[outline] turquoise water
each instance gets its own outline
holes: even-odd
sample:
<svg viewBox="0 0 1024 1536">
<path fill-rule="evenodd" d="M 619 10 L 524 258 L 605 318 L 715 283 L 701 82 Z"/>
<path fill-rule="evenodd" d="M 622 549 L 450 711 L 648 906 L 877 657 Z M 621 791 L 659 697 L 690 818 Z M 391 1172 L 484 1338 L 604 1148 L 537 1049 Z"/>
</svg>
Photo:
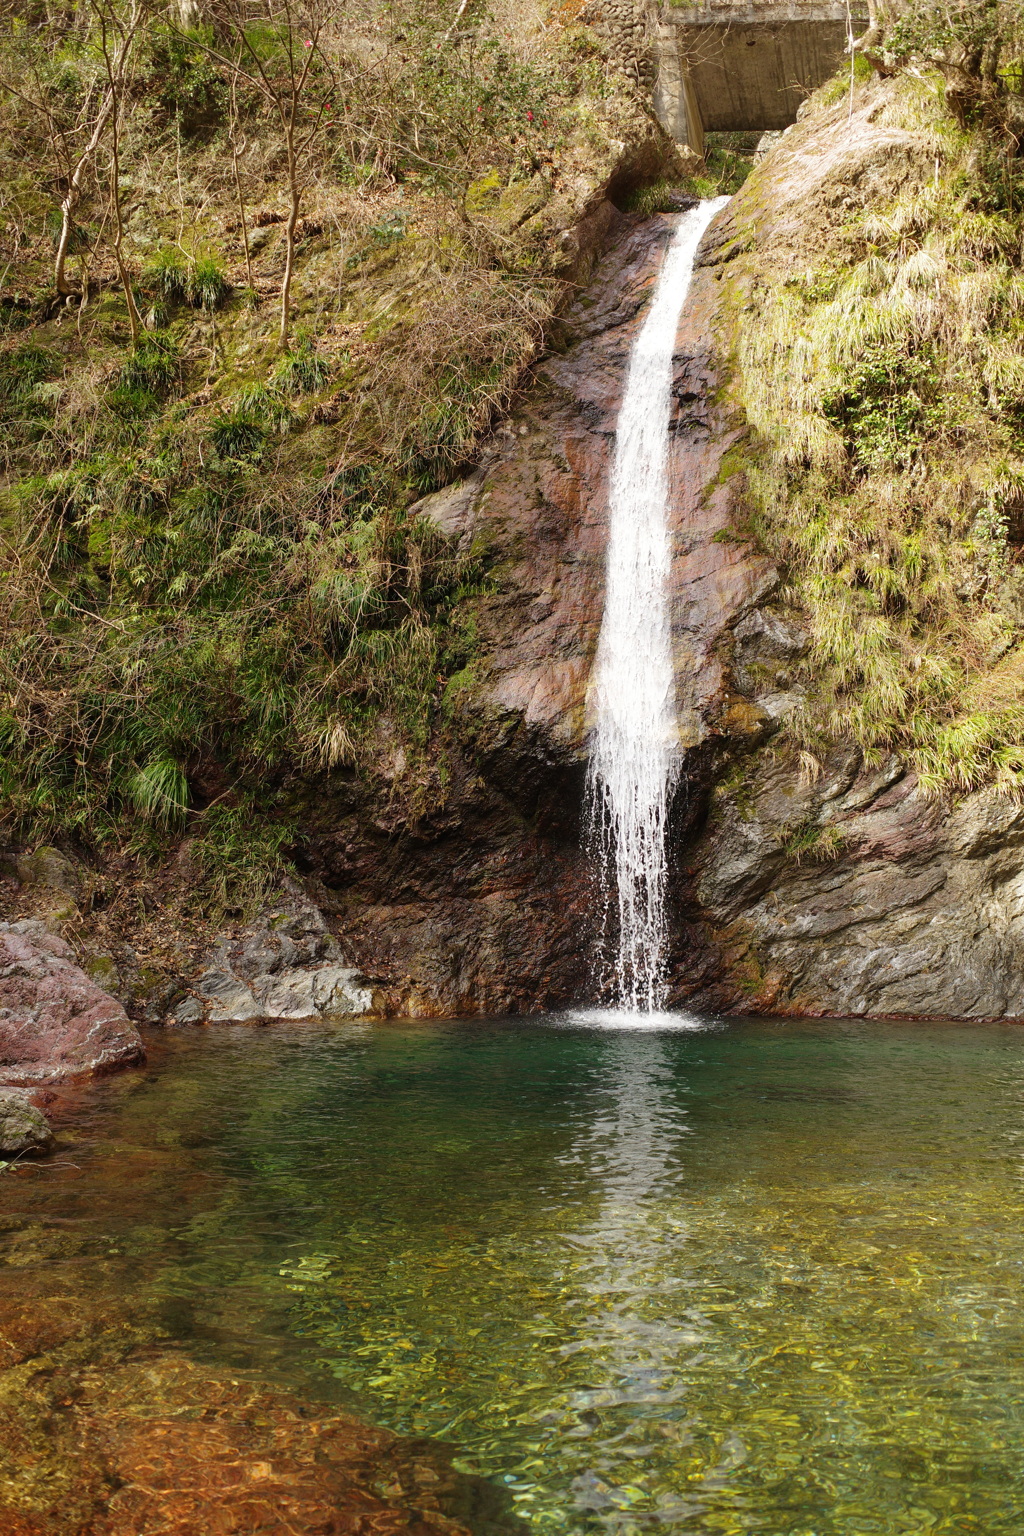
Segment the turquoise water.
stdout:
<svg viewBox="0 0 1024 1536">
<path fill-rule="evenodd" d="M 151 1299 L 169 1332 L 194 1354 L 347 1402 L 381 1424 L 457 1444 L 459 1464 L 504 1484 L 536 1533 L 755 1533 L 759 1536 L 865 1536 L 869 1533 L 1019 1533 L 1024 1509 L 1024 1031 L 1008 1027 L 757 1021 L 645 1032 L 522 1020 L 154 1033 L 149 1069 L 90 1089 L 74 1119 L 72 1148 L 3 1184 L 4 1207 L 81 1243 L 82 1271 Z"/>
</svg>

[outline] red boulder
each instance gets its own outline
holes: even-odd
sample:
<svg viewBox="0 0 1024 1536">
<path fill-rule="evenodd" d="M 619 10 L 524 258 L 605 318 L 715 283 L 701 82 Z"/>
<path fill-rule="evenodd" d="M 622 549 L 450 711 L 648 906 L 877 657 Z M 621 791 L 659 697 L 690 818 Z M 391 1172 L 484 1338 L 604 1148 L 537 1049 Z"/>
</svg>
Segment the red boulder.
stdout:
<svg viewBox="0 0 1024 1536">
<path fill-rule="evenodd" d="M 0 1084 L 39 1085 L 110 1072 L 145 1059 L 143 1042 L 118 1001 L 94 982 L 74 961 L 73 952 L 67 942 L 48 932 L 40 921 L 0 924 Z"/>
</svg>

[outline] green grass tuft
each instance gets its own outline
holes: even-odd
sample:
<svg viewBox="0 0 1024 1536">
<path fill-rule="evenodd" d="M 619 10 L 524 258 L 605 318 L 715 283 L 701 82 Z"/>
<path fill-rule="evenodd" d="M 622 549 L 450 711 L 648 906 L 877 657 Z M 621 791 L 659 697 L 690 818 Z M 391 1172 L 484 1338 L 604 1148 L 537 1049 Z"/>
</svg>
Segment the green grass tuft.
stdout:
<svg viewBox="0 0 1024 1536">
<path fill-rule="evenodd" d="M 310 343 L 288 353 L 277 365 L 272 376 L 274 385 L 288 393 L 313 393 L 326 385 L 330 378 L 330 368 L 326 359 L 317 353 Z"/>
<path fill-rule="evenodd" d="M 139 770 L 130 781 L 129 791 L 134 808 L 146 819 L 169 828 L 177 828 L 183 824 L 189 808 L 189 792 L 187 778 L 180 765 L 171 759 L 165 757 L 152 759 Z"/>
<path fill-rule="evenodd" d="M 254 414 L 242 407 L 231 411 L 222 413 L 215 418 L 210 429 L 210 439 L 218 455 L 224 459 L 245 463 L 258 462 L 264 450 L 267 434 L 264 427 Z"/>
<path fill-rule="evenodd" d="M 141 288 L 170 304 L 185 304 L 197 309 L 215 310 L 225 303 L 232 290 L 221 263 L 213 256 L 188 257 L 176 247 L 160 250 L 144 269 L 141 278 Z"/>
</svg>

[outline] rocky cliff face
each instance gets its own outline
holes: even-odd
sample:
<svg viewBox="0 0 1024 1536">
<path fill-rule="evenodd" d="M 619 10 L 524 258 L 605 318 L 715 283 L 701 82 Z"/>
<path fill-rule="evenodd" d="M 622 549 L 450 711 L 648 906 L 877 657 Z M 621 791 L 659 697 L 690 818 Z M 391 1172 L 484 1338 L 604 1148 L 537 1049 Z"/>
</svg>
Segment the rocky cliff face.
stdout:
<svg viewBox="0 0 1024 1536">
<path fill-rule="evenodd" d="M 890 122 L 870 95 L 851 118 L 845 103 L 796 125 L 710 229 L 677 339 L 671 448 L 674 551 L 672 602 L 677 702 L 685 766 L 673 813 L 670 978 L 673 1003 L 732 1011 L 997 1017 L 1024 1015 L 1024 809 L 990 789 L 956 801 L 926 794 L 906 760 L 839 740 L 818 756 L 800 753 L 785 724 L 804 699 L 809 650 L 808 618 L 750 527 L 750 436 L 730 380 L 730 343 L 750 295 L 750 253 L 784 273 L 807 269 L 841 220 L 878 206 L 933 154 L 933 139 Z M 417 510 L 484 565 L 487 590 L 469 601 L 479 638 L 478 659 L 450 694 L 450 732 L 411 792 L 400 745 L 374 785 L 346 769 L 333 770 L 303 802 L 298 884 L 258 921 L 192 945 L 175 982 L 134 990 L 136 1015 L 178 1021 L 291 1017 L 317 1012 L 435 1015 L 538 1011 L 596 997 L 596 894 L 582 845 L 588 680 L 602 614 L 608 475 L 629 350 L 676 216 L 627 216 L 607 200 L 590 210 L 590 247 L 606 250 L 524 387 L 519 405 L 462 479 L 423 501 Z M 139 964 L 110 960 L 113 987 Z"/>
<path fill-rule="evenodd" d="M 672 455 L 674 506 L 673 628 L 684 775 L 675 810 L 671 983 L 674 1002 L 733 1011 L 979 1017 L 1023 1015 L 1024 810 L 992 788 L 957 800 L 924 793 L 915 773 L 894 752 L 868 755 L 842 740 L 820 757 L 800 753 L 781 728 L 802 700 L 808 638 L 805 617 L 788 597 L 783 575 L 752 536 L 740 453 L 746 425 L 730 404 L 725 353 L 736 314 L 736 258 L 758 248 L 777 263 L 806 264 L 840 219 L 882 204 L 929 150 L 929 136 L 892 125 L 877 95 L 799 124 L 711 230 L 677 342 Z M 462 705 L 462 727 L 474 748 L 411 840 L 320 838 L 322 881 L 334 890 L 340 929 L 395 1008 L 422 1011 L 528 1010 L 594 996 L 594 895 L 579 847 L 586 732 L 586 685 L 600 623 L 609 457 L 629 346 L 673 219 L 617 220 L 610 252 L 562 326 L 559 348 L 537 369 L 523 408 L 471 477 L 424 502 L 422 513 L 490 559 L 495 590 L 479 608 L 486 661 Z"/>
<path fill-rule="evenodd" d="M 964 796 L 925 793 L 915 772 L 893 752 L 865 753 L 843 740 L 816 757 L 774 732 L 803 701 L 808 636 L 803 616 L 768 579 L 758 605 L 729 619 L 725 685 L 770 737 L 765 747 L 735 756 L 713 794 L 707 826 L 681 853 L 680 911 L 707 943 L 700 973 L 679 980 L 678 996 L 739 1010 L 824 1014 L 1013 1017 L 1024 1015 L 1022 897 L 1024 886 L 1023 812 L 1018 800 L 990 789 Z M 839 223 L 885 205 L 934 151 L 934 140 L 891 122 L 884 89 L 860 99 L 852 118 L 844 105 L 795 127 L 718 222 L 703 254 L 708 272 L 732 295 L 710 316 L 710 328 L 726 348 L 731 327 L 742 326 L 752 279 L 744 255 L 799 275 L 833 241 Z M 735 506 L 742 527 L 742 493 Z"/>
<path fill-rule="evenodd" d="M 346 947 L 375 987 L 379 1007 L 395 1013 L 533 1011 L 595 996 L 595 894 L 581 845 L 587 684 L 602 614 L 608 471 L 626 363 L 642 309 L 675 223 L 672 214 L 644 220 L 612 214 L 609 251 L 589 285 L 561 322 L 556 348 L 536 370 L 520 413 L 485 449 L 473 475 L 422 503 L 420 512 L 487 560 L 492 585 L 477 609 L 484 658 L 458 706 L 458 734 L 470 750 L 446 764 L 447 783 L 437 774 L 414 830 L 393 831 L 384 818 L 370 824 L 358 803 L 339 814 L 336 800 L 310 832 L 310 873 Z M 672 448 L 673 476 L 683 490 L 675 505 L 674 634 L 681 727 L 693 790 L 680 800 L 680 838 L 696 814 L 723 742 L 763 734 L 763 717 L 729 695 L 720 654 L 732 624 L 778 581 L 767 559 L 731 532 L 733 489 L 717 480 L 733 434 L 715 399 L 717 381 L 709 339 L 717 283 L 705 272 L 678 339 Z M 697 951 L 685 926 L 675 961 L 679 976 L 691 974 Z"/>
<path fill-rule="evenodd" d="M 951 808 L 925 795 L 895 757 L 867 766 L 855 749 L 839 749 L 813 782 L 791 761 L 759 764 L 741 790 L 725 789 L 718 796 L 711 827 L 696 849 L 696 896 L 720 943 L 723 974 L 739 984 L 741 998 L 750 1011 L 819 1014 L 1021 1017 L 1024 1010 L 1024 807 L 988 789 Z M 814 839 L 832 833 L 840 851 L 834 861 L 814 860 Z"/>
<path fill-rule="evenodd" d="M 375 784 L 346 769 L 330 773 L 302 806 L 303 839 L 297 852 L 304 888 L 294 883 L 263 916 L 193 950 L 178 987 L 153 986 L 134 1005 L 141 1016 L 187 1023 L 360 1012 L 434 1015 L 536 1011 L 595 998 L 595 898 L 581 824 L 587 738 L 586 693 L 602 613 L 608 471 L 630 347 L 677 215 L 640 219 L 604 202 L 590 216 L 606 255 L 561 321 L 548 356 L 534 370 L 515 415 L 482 449 L 477 467 L 462 480 L 421 502 L 418 512 L 480 560 L 487 571 L 486 591 L 472 601 L 480 658 L 455 693 L 450 731 L 411 800 L 401 748 Z M 764 736 L 766 715 L 730 694 L 723 665 L 730 626 L 778 582 L 769 560 L 733 532 L 735 488 L 720 471 L 736 435 L 715 397 L 720 383 L 709 341 L 718 285 L 711 270 L 701 274 L 678 344 L 671 454 L 680 495 L 675 506 L 674 633 L 678 700 L 689 787 L 679 800 L 679 846 L 700 815 L 724 747 Z M 674 968 L 687 989 L 709 952 L 703 938 L 681 922 Z M 119 952 L 115 972 L 131 973 L 135 961 Z M 188 878 L 185 848 L 177 878 Z"/>
</svg>

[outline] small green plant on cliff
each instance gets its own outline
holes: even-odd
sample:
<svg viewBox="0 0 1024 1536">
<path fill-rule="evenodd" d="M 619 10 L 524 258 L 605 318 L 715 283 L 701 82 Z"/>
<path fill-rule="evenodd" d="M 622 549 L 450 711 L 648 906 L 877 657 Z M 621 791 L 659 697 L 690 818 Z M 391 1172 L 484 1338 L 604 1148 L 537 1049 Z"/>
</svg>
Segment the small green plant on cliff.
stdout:
<svg viewBox="0 0 1024 1536">
<path fill-rule="evenodd" d="M 920 456 L 929 423 L 941 424 L 942 405 L 933 397 L 937 380 L 934 356 L 930 349 L 914 354 L 882 345 L 867 351 L 858 365 L 850 369 L 843 391 L 823 400 L 823 416 L 841 432 L 852 460 L 863 471 L 891 468 L 907 470 Z"/>
<path fill-rule="evenodd" d="M 147 820 L 173 828 L 183 824 L 188 811 L 190 798 L 187 778 L 180 764 L 167 757 L 157 757 L 146 762 L 132 778 L 129 788 L 130 796 L 136 808 Z"/>
<path fill-rule="evenodd" d="M 841 857 L 845 844 L 843 829 L 833 826 L 822 826 L 816 823 L 808 823 L 792 834 L 785 846 L 785 854 L 798 865 L 805 863 L 818 864 L 833 862 Z"/>
<path fill-rule="evenodd" d="M 323 387 L 330 377 L 330 368 L 326 359 L 317 353 L 313 345 L 309 342 L 288 353 L 277 365 L 273 374 L 273 382 L 279 389 L 293 393 L 311 393 Z"/>
<path fill-rule="evenodd" d="M 169 248 L 159 252 L 143 270 L 141 276 L 142 287 L 170 303 L 183 303 L 197 309 L 215 310 L 225 302 L 231 290 L 231 285 L 226 276 L 221 262 L 212 255 L 188 256 L 176 248 Z"/>
</svg>

